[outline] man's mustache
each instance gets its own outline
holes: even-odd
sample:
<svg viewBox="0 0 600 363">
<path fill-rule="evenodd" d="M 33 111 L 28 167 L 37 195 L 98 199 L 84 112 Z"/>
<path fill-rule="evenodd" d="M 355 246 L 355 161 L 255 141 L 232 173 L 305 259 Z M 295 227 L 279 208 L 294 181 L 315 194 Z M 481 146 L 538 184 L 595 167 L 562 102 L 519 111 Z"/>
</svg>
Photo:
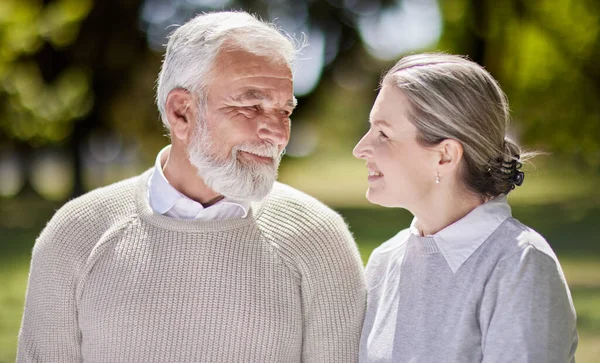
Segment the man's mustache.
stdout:
<svg viewBox="0 0 600 363">
<path fill-rule="evenodd" d="M 242 151 L 253 154 L 258 156 L 270 158 L 274 160 L 278 160 L 283 154 L 283 152 L 280 152 L 276 146 L 267 142 L 263 143 L 243 143 L 238 145 L 233 148 L 232 152 L 234 155 L 238 153 L 236 152 Z"/>
</svg>

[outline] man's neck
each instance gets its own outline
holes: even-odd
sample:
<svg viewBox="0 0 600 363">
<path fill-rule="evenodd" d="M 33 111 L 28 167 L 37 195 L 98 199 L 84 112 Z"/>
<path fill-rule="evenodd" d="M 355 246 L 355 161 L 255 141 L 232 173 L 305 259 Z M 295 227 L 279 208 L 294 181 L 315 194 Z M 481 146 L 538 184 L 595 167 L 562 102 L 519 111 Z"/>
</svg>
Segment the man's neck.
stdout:
<svg viewBox="0 0 600 363">
<path fill-rule="evenodd" d="M 187 155 L 176 148 L 171 147 L 162 157 L 161 163 L 165 177 L 168 181 L 175 189 L 189 198 L 200 203 L 205 207 L 212 205 L 223 199 L 224 197 L 208 187 L 197 173 L 196 169 L 189 161 Z"/>
</svg>

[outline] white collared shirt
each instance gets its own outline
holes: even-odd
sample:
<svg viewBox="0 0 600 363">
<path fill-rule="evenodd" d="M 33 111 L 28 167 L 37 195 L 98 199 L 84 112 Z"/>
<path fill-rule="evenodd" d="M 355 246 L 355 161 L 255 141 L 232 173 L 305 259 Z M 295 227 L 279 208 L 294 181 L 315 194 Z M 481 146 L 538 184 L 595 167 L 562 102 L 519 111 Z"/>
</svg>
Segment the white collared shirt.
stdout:
<svg viewBox="0 0 600 363">
<path fill-rule="evenodd" d="M 485 203 L 478 206 L 461 219 L 448 226 L 434 234 L 426 237 L 432 237 L 454 273 L 490 235 L 508 218 L 512 216 L 510 205 L 507 202 L 506 195 L 501 195 Z M 416 236 L 421 236 L 419 231 L 416 225 L 418 220 L 415 216 L 410 226 L 410 233 Z"/>
<path fill-rule="evenodd" d="M 173 187 L 166 178 L 163 172 L 163 165 L 167 158 L 171 147 L 169 144 L 159 152 L 156 159 L 154 170 L 148 181 L 149 201 L 154 212 L 170 217 L 180 219 L 223 220 L 237 218 L 246 218 L 250 204 L 248 201 L 237 201 L 226 198 L 206 208 L 200 203 L 186 196 Z"/>
</svg>

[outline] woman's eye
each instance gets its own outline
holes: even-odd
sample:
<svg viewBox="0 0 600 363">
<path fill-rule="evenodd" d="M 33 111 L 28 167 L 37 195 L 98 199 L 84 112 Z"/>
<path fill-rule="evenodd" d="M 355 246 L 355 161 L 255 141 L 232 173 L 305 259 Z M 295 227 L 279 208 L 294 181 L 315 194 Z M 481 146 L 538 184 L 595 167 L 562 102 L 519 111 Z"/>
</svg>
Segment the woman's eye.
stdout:
<svg viewBox="0 0 600 363">
<path fill-rule="evenodd" d="M 259 107 L 258 105 L 255 105 L 251 106 L 245 106 L 244 109 L 248 111 L 256 112 L 259 111 Z"/>
<path fill-rule="evenodd" d="M 386 139 L 388 138 L 386 134 L 381 131 L 378 132 L 378 137 L 382 139 Z"/>
</svg>

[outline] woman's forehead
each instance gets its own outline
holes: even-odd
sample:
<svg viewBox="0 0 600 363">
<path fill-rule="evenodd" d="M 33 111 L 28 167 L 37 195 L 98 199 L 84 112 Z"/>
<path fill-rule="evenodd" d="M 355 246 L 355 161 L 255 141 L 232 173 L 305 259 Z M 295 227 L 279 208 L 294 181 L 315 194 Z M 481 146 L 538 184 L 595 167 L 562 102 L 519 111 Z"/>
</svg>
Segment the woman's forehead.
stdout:
<svg viewBox="0 0 600 363">
<path fill-rule="evenodd" d="M 399 126 L 408 121 L 406 117 L 409 105 L 408 98 L 399 90 L 395 87 L 386 85 L 380 91 L 371 111 L 370 118 L 370 123 L 380 122 L 384 122 L 392 127 Z"/>
</svg>

